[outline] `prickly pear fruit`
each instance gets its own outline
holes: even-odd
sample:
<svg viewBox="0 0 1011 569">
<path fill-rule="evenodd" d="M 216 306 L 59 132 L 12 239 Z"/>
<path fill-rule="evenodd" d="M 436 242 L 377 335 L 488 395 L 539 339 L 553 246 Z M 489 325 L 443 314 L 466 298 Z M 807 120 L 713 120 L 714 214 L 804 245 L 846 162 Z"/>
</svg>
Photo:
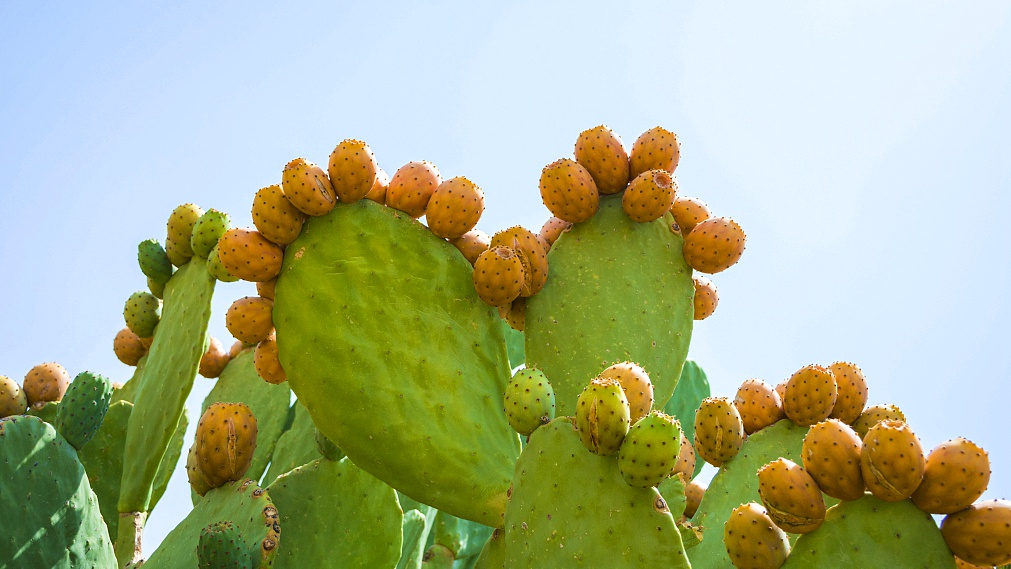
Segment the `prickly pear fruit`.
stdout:
<svg viewBox="0 0 1011 569">
<path fill-rule="evenodd" d="M 345 455 L 342 450 L 338 447 L 317 428 L 313 427 L 314 435 L 317 449 L 324 458 L 333 461 L 340 461 Z"/>
<path fill-rule="evenodd" d="M 515 373 L 511 381 L 507 384 L 504 397 L 504 406 L 506 415 L 510 425 L 521 435 L 528 436 L 538 427 L 551 421 L 555 415 L 555 399 L 553 389 L 542 371 L 531 368 L 525 368 Z"/>
<path fill-rule="evenodd" d="M 925 465 L 924 454 L 919 440 L 906 423 L 899 421 L 884 420 L 871 427 L 863 440 L 863 446 L 861 454 L 861 470 L 866 487 L 870 492 L 883 501 L 896 502 L 910 497 L 920 484 L 924 475 Z"/>
<path fill-rule="evenodd" d="M 95 435 L 102 423 L 108 410 L 112 395 L 112 385 L 108 379 L 100 375 L 82 371 L 71 383 L 58 407 L 54 427 L 73 447 L 79 450 Z"/>
<path fill-rule="evenodd" d="M 965 438 L 960 437 L 942 443 L 933 449 L 926 458 L 923 480 L 911 497 L 914 504 L 923 511 L 933 514 L 950 514 L 968 507 L 984 493 L 989 483 L 991 472 L 989 459 L 986 451 Z"/>
<path fill-rule="evenodd" d="M 161 301 L 149 292 L 139 291 L 132 294 L 128 299 L 124 308 L 124 319 L 128 328 L 141 338 L 147 338 L 152 337 L 155 329 L 160 320 L 161 310 Z"/>
<path fill-rule="evenodd" d="M 694 229 L 697 224 L 710 218 L 711 214 L 706 204 L 697 198 L 677 195 L 675 198 L 670 211 L 679 227 L 683 236 L 686 236 Z"/>
<path fill-rule="evenodd" d="M 601 194 L 612 194 L 617 193 L 625 189 L 630 178 L 629 173 L 629 160 L 627 152 L 619 136 L 604 124 L 581 132 L 575 144 L 574 154 L 575 160 L 589 172 Z"/>
<path fill-rule="evenodd" d="M 556 217 L 550 217 L 542 226 L 538 236 L 548 244 L 549 249 L 563 232 L 567 231 L 573 224 Z"/>
<path fill-rule="evenodd" d="M 465 177 L 459 176 L 442 182 L 433 192 L 426 210 L 426 221 L 433 234 L 448 239 L 458 238 L 474 228 L 478 222 L 484 210 L 485 204 L 484 190 Z"/>
<path fill-rule="evenodd" d="M 692 481 L 685 486 L 685 492 L 686 504 L 683 516 L 686 518 L 692 518 L 696 512 L 704 496 L 706 489 L 695 481 Z"/>
<path fill-rule="evenodd" d="M 496 307 L 509 304 L 519 296 L 525 281 L 525 270 L 518 254 L 511 247 L 496 247 L 486 251 L 480 255 L 474 265 L 473 282 L 477 293 L 481 300 L 490 305 Z"/>
<path fill-rule="evenodd" d="M 28 404 L 27 397 L 19 385 L 12 379 L 6 376 L 0 375 L 0 418 L 23 414 L 27 412 Z"/>
<path fill-rule="evenodd" d="M 256 445 L 257 424 L 256 420 L 248 406 L 243 403 L 213 403 L 205 410 L 197 426 L 195 447 L 198 464 L 207 482 L 213 487 L 218 487 L 228 482 L 241 479 L 249 467 Z"/>
<path fill-rule="evenodd" d="M 275 184 L 260 189 L 256 192 L 251 209 L 252 218 L 255 226 L 262 236 L 272 242 L 282 246 L 289 244 L 297 238 L 301 231 L 306 215 L 289 201 L 280 185 Z"/>
<path fill-rule="evenodd" d="M 198 569 L 247 569 L 252 566 L 252 559 L 239 530 L 230 521 L 212 523 L 201 531 L 197 549 Z"/>
<path fill-rule="evenodd" d="M 234 228 L 227 231 L 220 239 L 217 246 L 218 256 L 222 264 L 229 274 L 244 280 L 255 282 L 273 280 L 280 272 L 283 256 L 283 251 L 280 246 L 270 241 L 257 231 L 240 228 Z"/>
<path fill-rule="evenodd" d="M 599 204 L 598 190 L 589 172 L 581 164 L 569 159 L 559 159 L 546 166 L 542 171 L 539 184 L 542 201 L 552 215 L 570 223 L 579 223 L 590 219 L 597 211 Z"/>
<path fill-rule="evenodd" d="M 993 569 L 993 565 L 987 564 L 985 567 L 980 565 L 973 564 L 956 557 L 955 560 L 955 565 L 956 569 Z"/>
<path fill-rule="evenodd" d="M 376 180 L 366 197 L 368 199 L 382 205 L 386 205 L 386 194 L 390 181 L 390 177 L 382 168 L 378 168 L 377 173 Z"/>
<path fill-rule="evenodd" d="M 854 429 L 862 438 L 866 436 L 870 428 L 879 422 L 885 420 L 905 421 L 905 416 L 897 406 L 893 405 L 875 405 L 865 409 L 860 415 L 851 425 Z"/>
<path fill-rule="evenodd" d="M 138 244 L 138 260 L 142 273 L 147 277 L 156 283 L 163 284 L 167 282 L 171 278 L 173 271 L 173 266 L 165 250 L 156 239 L 148 239 Z"/>
<path fill-rule="evenodd" d="M 834 377 L 830 369 L 815 365 L 808 365 L 795 372 L 787 382 L 783 404 L 784 412 L 789 419 L 799 426 L 811 426 L 828 418 L 836 403 L 838 391 Z"/>
<path fill-rule="evenodd" d="M 776 385 L 775 389 L 781 400 L 782 401 L 785 396 L 785 390 L 788 383 L 788 379 L 781 382 Z"/>
<path fill-rule="evenodd" d="M 531 297 L 542 289 L 547 280 L 548 268 L 546 253 L 542 243 L 536 235 L 521 226 L 514 226 L 494 234 L 491 239 L 490 246 L 492 248 L 503 246 L 512 248 L 520 256 L 525 272 L 525 280 L 520 296 Z"/>
<path fill-rule="evenodd" d="M 811 427 L 803 441 L 801 455 L 805 470 L 814 478 L 823 493 L 841 500 L 854 500 L 863 496 L 865 487 L 860 466 L 860 457 L 863 444 L 860 438 L 850 426 L 837 419 L 829 419 Z"/>
<path fill-rule="evenodd" d="M 378 167 L 374 154 L 368 144 L 359 140 L 347 139 L 338 144 L 329 157 L 328 170 L 330 181 L 334 191 L 341 202 L 348 203 L 353 203 L 367 196 L 376 182 Z"/>
<path fill-rule="evenodd" d="M 285 167 L 282 176 L 282 188 L 284 196 L 300 211 L 311 216 L 321 216 L 330 212 L 336 204 L 336 198 L 330 181 L 325 171 L 317 165 L 302 158 L 292 159 Z"/>
<path fill-rule="evenodd" d="M 658 126 L 644 132 L 633 144 L 630 154 L 630 178 L 634 178 L 643 172 L 654 169 L 661 169 L 673 174 L 678 164 L 680 156 L 680 146 L 677 135 Z"/>
<path fill-rule="evenodd" d="M 274 328 L 272 318 L 273 300 L 257 297 L 244 297 L 233 302 L 226 313 L 225 318 L 226 328 L 235 338 L 249 344 L 257 343 L 267 338 Z"/>
<path fill-rule="evenodd" d="M 694 308 L 694 320 L 703 320 L 713 314 L 718 306 L 719 298 L 716 286 L 707 278 L 701 275 L 693 275 L 693 280 L 695 289 L 693 302 Z"/>
<path fill-rule="evenodd" d="M 956 557 L 978 565 L 991 566 L 1011 563 L 1011 500 L 989 500 L 974 504 L 958 512 L 946 516 L 941 524 L 940 529 L 946 543 Z"/>
<path fill-rule="evenodd" d="M 577 400 L 576 407 L 576 426 L 584 446 L 592 452 L 602 456 L 610 455 L 618 451 L 630 427 L 628 402 L 620 385 L 616 380 L 603 378 L 594 378 L 583 390 Z"/>
<path fill-rule="evenodd" d="M 172 241 L 180 258 L 185 257 L 186 261 L 194 255 L 190 242 L 193 227 L 204 212 L 200 207 L 190 203 L 177 206 L 170 215 L 167 224 L 167 241 Z M 169 250 L 168 242 L 165 249 Z M 169 258 L 173 257 L 170 251 Z"/>
<path fill-rule="evenodd" d="M 527 299 L 521 296 L 517 298 L 507 306 L 499 307 L 500 313 L 504 308 L 506 312 L 502 316 L 506 321 L 510 327 L 520 332 L 524 331 L 525 325 L 525 321 L 526 303 Z"/>
<path fill-rule="evenodd" d="M 646 223 L 659 219 L 663 214 L 669 211 L 673 203 L 677 188 L 676 182 L 670 174 L 664 170 L 655 169 L 644 172 L 638 175 L 629 185 L 622 196 L 622 207 L 628 217 L 637 222 Z"/>
<path fill-rule="evenodd" d="M 455 239 L 450 240 L 450 243 L 461 252 L 471 265 L 475 264 L 478 257 L 484 252 L 489 249 L 491 238 L 484 232 L 480 230 L 474 229 Z"/>
<path fill-rule="evenodd" d="M 231 221 L 228 214 L 214 209 L 208 209 L 197 221 L 193 227 L 190 240 L 191 249 L 196 256 L 206 259 L 220 238 L 231 226 Z"/>
<path fill-rule="evenodd" d="M 392 178 L 386 191 L 386 205 L 402 211 L 415 218 L 419 218 L 425 215 L 429 202 L 435 190 L 442 182 L 441 174 L 435 165 L 427 161 L 414 161 L 406 164 L 396 171 Z"/>
<path fill-rule="evenodd" d="M 744 251 L 746 243 L 746 236 L 740 225 L 730 218 L 721 217 L 719 218 L 710 218 L 700 223 L 688 234 L 684 237 L 683 254 L 684 259 L 693 269 L 704 273 L 715 274 L 727 269 L 737 263 Z"/>
<path fill-rule="evenodd" d="M 139 337 L 127 327 L 119 331 L 115 336 L 113 348 L 118 359 L 123 363 L 130 366 L 136 366 L 141 358 L 147 353 L 147 349 L 141 341 Z"/>
<path fill-rule="evenodd" d="M 829 366 L 836 381 L 838 392 L 836 403 L 829 417 L 839 419 L 846 423 L 851 423 L 857 419 L 866 405 L 868 394 L 867 384 L 861 369 L 857 365 L 847 362 L 835 362 Z"/>
<path fill-rule="evenodd" d="M 208 257 L 207 268 L 208 273 L 214 278 L 222 282 L 234 282 L 240 279 L 228 271 L 221 262 L 217 243 L 212 249 Z"/>
<path fill-rule="evenodd" d="M 598 377 L 616 380 L 620 384 L 629 404 L 630 414 L 630 421 L 633 425 L 648 414 L 652 408 L 654 400 L 653 387 L 648 374 L 641 366 L 632 362 L 620 362 L 610 366 L 600 373 Z"/>
<path fill-rule="evenodd" d="M 731 561 L 737 569 L 777 569 L 783 565 L 790 553 L 790 545 L 788 536 L 773 521 L 761 505 L 752 502 L 737 507 L 733 510 L 724 526 L 724 544 Z"/>
<path fill-rule="evenodd" d="M 200 375 L 206 378 L 218 378 L 230 360 L 229 353 L 225 351 L 221 342 L 213 336 L 209 338 L 208 348 L 199 361 L 198 371 Z"/>
<path fill-rule="evenodd" d="M 677 463 L 680 452 L 680 442 L 682 434 L 680 423 L 674 418 L 659 411 L 654 410 L 632 425 L 621 444 L 618 455 L 619 470 L 625 482 L 631 486 L 646 488 L 658 485 L 661 481 L 669 475 Z"/>
<path fill-rule="evenodd" d="M 736 394 L 734 403 L 741 417 L 745 433 L 749 435 L 775 423 L 784 417 L 782 403 L 779 396 L 771 385 L 759 379 L 748 379 L 740 386 Z"/>
<path fill-rule="evenodd" d="M 790 533 L 809 533 L 819 527 L 825 519 L 826 509 L 821 491 L 813 478 L 801 467 L 789 459 L 780 458 L 765 465 L 758 470 L 759 495 L 770 516 L 779 527 Z"/>
<path fill-rule="evenodd" d="M 696 412 L 694 425 L 695 429 L 695 449 L 698 456 L 707 462 L 717 467 L 736 456 L 743 445 L 745 434 L 742 419 L 735 405 L 727 397 L 710 397 L 703 400 Z"/>
<path fill-rule="evenodd" d="M 187 249 L 183 249 L 177 241 L 171 238 L 166 238 L 165 247 L 166 254 L 172 264 L 177 267 L 181 267 L 188 263 L 192 256 L 189 244 L 187 242 Z"/>
<path fill-rule="evenodd" d="M 254 366 L 259 376 L 270 384 L 280 384 L 286 382 L 287 378 L 279 360 L 278 351 L 275 332 L 272 332 L 267 338 L 257 344 L 254 353 Z"/>
<path fill-rule="evenodd" d="M 147 284 L 150 292 L 156 297 L 162 300 L 164 295 L 165 284 L 156 282 L 150 278 L 147 278 Z"/>
<path fill-rule="evenodd" d="M 188 452 L 186 466 L 187 477 L 191 487 L 195 493 L 201 496 L 205 494 L 214 487 L 207 481 L 205 476 L 199 465 L 199 460 L 196 453 L 196 444 L 194 443 Z"/>
<path fill-rule="evenodd" d="M 678 460 L 670 474 L 671 477 L 681 475 L 683 481 L 691 480 L 694 474 L 697 460 L 694 448 L 691 442 L 687 437 L 682 430 Z"/>
</svg>

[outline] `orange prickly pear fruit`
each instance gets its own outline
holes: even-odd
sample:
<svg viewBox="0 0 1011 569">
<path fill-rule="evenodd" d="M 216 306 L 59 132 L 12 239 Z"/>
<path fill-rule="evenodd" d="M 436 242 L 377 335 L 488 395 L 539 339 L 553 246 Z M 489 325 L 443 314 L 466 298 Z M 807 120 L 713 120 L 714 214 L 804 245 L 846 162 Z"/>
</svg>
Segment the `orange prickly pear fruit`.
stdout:
<svg viewBox="0 0 1011 569">
<path fill-rule="evenodd" d="M 759 504 L 752 502 L 738 506 L 733 510 L 724 526 L 723 538 L 725 547 L 732 563 L 738 569 L 777 569 L 783 565 L 790 553 L 790 543 L 787 534 L 775 524 L 765 509 Z"/>
<path fill-rule="evenodd" d="M 257 282 L 256 285 L 257 294 L 263 298 L 273 300 L 274 298 L 276 282 L 276 278 L 268 281 Z"/>
<path fill-rule="evenodd" d="M 697 510 L 705 493 L 706 488 L 694 481 L 692 481 L 685 486 L 686 507 L 683 514 L 685 518 L 689 518 L 693 517 Z"/>
<path fill-rule="evenodd" d="M 310 216 L 321 216 L 330 212 L 336 204 L 336 198 L 330 181 L 325 171 L 317 165 L 302 158 L 297 158 L 290 161 L 285 167 L 282 174 L 282 189 L 285 197 L 300 211 Z"/>
<path fill-rule="evenodd" d="M 994 566 L 989 564 L 984 567 L 984 566 L 973 564 L 956 557 L 955 560 L 955 565 L 956 569 L 993 569 Z"/>
<path fill-rule="evenodd" d="M 600 373 L 598 377 L 616 380 L 622 388 L 628 402 L 630 411 L 630 424 L 633 425 L 650 412 L 654 401 L 653 386 L 647 373 L 640 365 L 630 362 L 622 362 L 611 365 Z"/>
<path fill-rule="evenodd" d="M 525 271 L 525 280 L 520 295 L 524 297 L 532 296 L 541 290 L 546 283 L 548 272 L 546 253 L 542 243 L 536 235 L 521 226 L 515 226 L 496 233 L 491 239 L 490 248 L 503 246 L 513 248 L 521 258 Z"/>
<path fill-rule="evenodd" d="M 205 495 L 208 491 L 214 488 L 206 479 L 199 465 L 199 460 L 196 453 L 196 444 L 193 444 L 188 452 L 186 465 L 187 477 L 193 491 L 197 494 L 201 496 Z"/>
<path fill-rule="evenodd" d="M 697 455 L 707 462 L 718 467 L 738 454 L 744 442 L 745 434 L 742 419 L 735 405 L 727 397 L 710 397 L 703 400 L 695 416 L 695 448 Z"/>
<path fill-rule="evenodd" d="M 925 468 L 925 458 L 919 440 L 906 423 L 898 421 L 885 420 L 871 427 L 863 440 L 863 446 L 861 454 L 861 470 L 866 487 L 870 492 L 883 501 L 896 502 L 909 498 L 921 483 Z"/>
<path fill-rule="evenodd" d="M 694 474 L 697 458 L 692 444 L 682 430 L 680 447 L 678 459 L 670 475 L 671 477 L 679 475 L 682 476 L 682 480 L 686 481 L 690 480 Z"/>
<path fill-rule="evenodd" d="M 781 400 L 782 401 L 785 396 L 785 391 L 788 381 L 789 380 L 784 380 L 786 381 L 781 382 L 776 385 L 775 389 Z"/>
<path fill-rule="evenodd" d="M 677 184 L 673 177 L 665 170 L 656 169 L 646 171 L 639 175 L 630 183 L 622 196 L 622 207 L 627 216 L 637 222 L 646 223 L 659 219 L 662 215 L 671 209 L 677 189 Z"/>
<path fill-rule="evenodd" d="M 1011 564 L 1011 500 L 989 500 L 974 504 L 958 512 L 947 515 L 939 527 L 946 543 L 956 557 L 973 564 L 988 566 Z"/>
<path fill-rule="evenodd" d="M 226 328 L 235 338 L 248 344 L 254 344 L 266 339 L 274 328 L 272 318 L 273 301 L 269 299 L 258 297 L 244 297 L 233 302 L 225 315 Z"/>
<path fill-rule="evenodd" d="M 439 171 L 434 164 L 426 161 L 417 161 L 407 163 L 399 169 L 393 176 L 386 191 L 386 205 L 393 208 L 400 210 L 417 219 L 425 215 L 431 196 L 442 181 Z"/>
<path fill-rule="evenodd" d="M 194 254 L 191 245 L 191 238 L 193 227 L 205 211 L 194 204 L 189 203 L 178 206 L 170 215 L 167 224 L 167 239 L 174 242 L 174 254 L 169 254 L 170 262 L 174 256 L 176 261 L 186 258 L 179 266 L 189 260 Z"/>
<path fill-rule="evenodd" d="M 803 442 L 801 455 L 805 470 L 814 478 L 823 493 L 841 500 L 854 500 L 863 496 L 865 487 L 860 466 L 860 457 L 863 444 L 861 439 L 849 425 L 837 419 L 830 419 L 811 426 Z"/>
<path fill-rule="evenodd" d="M 779 527 L 788 532 L 801 534 L 814 531 L 824 522 L 826 509 L 822 493 L 814 479 L 801 467 L 792 461 L 785 458 L 780 458 L 765 465 L 758 471 L 759 495 L 771 518 Z"/>
<path fill-rule="evenodd" d="M 378 166 L 373 152 L 366 143 L 358 140 L 347 139 L 338 144 L 329 157 L 328 174 L 333 189 L 340 201 L 346 203 L 353 203 L 367 196 L 374 186 L 377 179 Z"/>
<path fill-rule="evenodd" d="M 830 417 L 838 419 L 846 423 L 851 423 L 857 419 L 866 405 L 868 394 L 867 384 L 861 369 L 853 363 L 845 362 L 835 362 L 829 366 L 836 381 L 838 392 L 836 403 L 832 410 Z"/>
<path fill-rule="evenodd" d="M 500 307 L 500 311 L 505 308 L 509 308 L 503 316 L 511 328 L 521 332 L 525 330 L 525 321 L 526 297 L 518 297 L 509 305 Z"/>
<path fill-rule="evenodd" d="M 485 197 L 482 189 L 465 177 L 459 176 L 442 182 L 434 191 L 428 204 L 426 212 L 426 221 L 433 234 L 448 239 L 454 239 L 460 237 L 475 227 L 479 220 L 485 208 Z"/>
<path fill-rule="evenodd" d="M 574 151 L 574 156 L 577 162 L 589 172 L 601 194 L 612 194 L 620 192 L 625 189 L 629 179 L 629 160 L 627 152 L 619 136 L 607 126 L 601 125 L 582 132 L 577 139 Z"/>
<path fill-rule="evenodd" d="M 377 171 L 376 180 L 366 197 L 368 199 L 382 205 L 386 205 L 386 193 L 390 183 L 390 177 L 382 168 L 378 168 Z"/>
<path fill-rule="evenodd" d="M 744 382 L 737 391 L 734 403 L 741 417 L 745 433 L 751 434 L 776 423 L 785 416 L 779 396 L 771 385 L 759 379 L 749 379 Z"/>
<path fill-rule="evenodd" d="M 807 427 L 827 419 L 836 403 L 838 390 L 832 371 L 828 368 L 815 365 L 810 365 L 802 368 L 792 375 L 787 383 L 783 400 L 783 406 L 786 416 L 797 425 Z"/>
<path fill-rule="evenodd" d="M 892 420 L 905 422 L 905 416 L 897 406 L 893 405 L 875 405 L 865 409 L 851 425 L 854 429 L 862 438 L 866 436 L 870 428 L 879 422 L 885 420 Z"/>
<path fill-rule="evenodd" d="M 599 204 L 598 190 L 589 172 L 580 164 L 572 160 L 563 158 L 549 164 L 542 171 L 539 184 L 542 201 L 552 215 L 570 223 L 579 223 L 590 219 L 597 211 Z"/>
<path fill-rule="evenodd" d="M 205 410 L 197 426 L 196 433 L 195 452 L 198 466 L 209 485 L 215 488 L 229 482 L 241 479 L 249 467 L 256 445 L 257 426 L 255 417 L 247 405 L 240 403 L 213 403 Z"/>
<path fill-rule="evenodd" d="M 473 282 L 478 295 L 487 304 L 497 307 L 509 304 L 519 296 L 526 278 L 523 264 L 519 256 L 512 248 L 500 246 L 488 250 L 481 254 L 475 263 L 473 274 Z"/>
<path fill-rule="evenodd" d="M 62 365 L 52 362 L 35 365 L 26 375 L 23 382 L 23 389 L 29 406 L 36 407 L 51 401 L 59 401 L 63 399 L 71 380 L 68 372 Z"/>
<path fill-rule="evenodd" d="M 251 211 L 254 224 L 262 236 L 272 242 L 283 246 L 291 243 L 297 238 L 301 231 L 306 215 L 292 204 L 286 196 L 280 185 L 275 184 L 258 190 L 254 198 Z"/>
<path fill-rule="evenodd" d="M 450 243 L 456 247 L 461 252 L 471 265 L 474 265 L 478 257 L 490 248 L 491 238 L 483 231 L 474 229 L 455 239 L 450 240 Z"/>
<path fill-rule="evenodd" d="M 676 195 L 670 211 L 679 227 L 683 236 L 687 236 L 694 228 L 697 224 L 710 218 L 711 214 L 706 204 L 697 198 L 685 196 Z"/>
<path fill-rule="evenodd" d="M 628 402 L 620 385 L 616 380 L 604 378 L 595 378 L 586 386 L 577 399 L 575 421 L 581 440 L 588 450 L 600 456 L 608 456 L 618 451 L 630 427 Z"/>
<path fill-rule="evenodd" d="M 738 262 L 745 249 L 746 236 L 740 225 L 730 218 L 721 217 L 708 219 L 699 223 L 691 232 L 684 236 L 683 255 L 686 262 L 694 269 L 700 272 L 712 274 L 718 273 L 729 268 Z"/>
<path fill-rule="evenodd" d="M 550 248 L 562 233 L 568 230 L 573 224 L 556 217 L 551 217 L 543 224 L 538 236 L 543 240 L 548 243 L 548 248 Z"/>
<path fill-rule="evenodd" d="M 256 231 L 240 228 L 234 228 L 227 231 L 220 239 L 217 246 L 218 257 L 223 267 L 232 275 L 241 279 L 253 282 L 269 281 L 277 277 L 280 272 L 283 256 L 283 249 Z"/>
<path fill-rule="evenodd" d="M 991 474 L 990 463 L 986 451 L 965 438 L 960 437 L 942 443 L 933 449 L 926 458 L 923 480 L 911 497 L 914 504 L 923 511 L 933 514 L 951 514 L 968 507 L 984 493 L 987 488 Z"/>
<path fill-rule="evenodd" d="M 27 398 L 22 388 L 12 379 L 6 376 L 0 375 L 0 418 L 25 414 L 28 408 Z"/>
<path fill-rule="evenodd" d="M 113 348 L 118 359 L 123 363 L 130 366 L 136 366 L 141 358 L 147 353 L 147 349 L 136 334 L 127 327 L 119 331 L 115 336 Z"/>
<path fill-rule="evenodd" d="M 216 338 L 212 336 L 209 340 L 208 349 L 201 358 L 199 362 L 198 373 L 205 378 L 218 378 L 230 360 L 229 354 L 225 351 L 221 342 Z"/>
<path fill-rule="evenodd" d="M 237 340 L 237 341 L 233 343 L 229 350 L 228 354 L 230 359 L 233 359 L 239 355 L 247 346 L 242 342 Z"/>
<path fill-rule="evenodd" d="M 286 374 L 281 365 L 279 358 L 276 335 L 273 331 L 267 338 L 257 344 L 254 353 L 254 366 L 259 376 L 270 384 L 280 384 L 287 381 Z"/>
<path fill-rule="evenodd" d="M 633 144 L 630 155 L 630 178 L 634 178 L 645 171 L 655 169 L 661 169 L 673 174 L 678 164 L 680 156 L 680 146 L 677 135 L 658 126 L 643 133 Z"/>
<path fill-rule="evenodd" d="M 701 275 L 693 275 L 693 280 L 695 289 L 693 302 L 694 306 L 694 320 L 704 320 L 714 313 L 718 305 L 719 299 L 718 292 L 715 285 L 708 278 Z"/>
</svg>

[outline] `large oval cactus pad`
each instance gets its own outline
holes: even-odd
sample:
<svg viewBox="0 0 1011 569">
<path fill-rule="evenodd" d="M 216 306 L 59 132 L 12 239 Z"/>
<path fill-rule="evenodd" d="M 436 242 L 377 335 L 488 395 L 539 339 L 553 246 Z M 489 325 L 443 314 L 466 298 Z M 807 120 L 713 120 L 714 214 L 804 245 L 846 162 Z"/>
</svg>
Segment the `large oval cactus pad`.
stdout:
<svg viewBox="0 0 1011 569">
<path fill-rule="evenodd" d="M 512 496 L 506 511 L 505 530 L 505 567 L 593 568 L 604 567 L 616 569 L 645 567 L 690 568 L 674 519 L 656 488 L 636 488 L 625 483 L 619 470 L 616 456 L 603 457 L 590 453 L 582 443 L 570 417 L 561 417 L 535 430 L 517 463 Z"/>
<path fill-rule="evenodd" d="M 527 366 L 541 368 L 554 388 L 558 415 L 573 415 L 577 397 L 588 382 L 613 363 L 632 360 L 642 366 L 650 376 L 658 409 L 671 397 L 680 376 L 692 334 L 694 288 L 691 269 L 682 258 L 682 237 L 669 229 L 674 219 L 668 214 L 651 223 L 635 223 L 623 212 L 620 196 L 602 197 L 598 213 L 588 222 L 576 224 L 558 238 L 548 254 L 549 272 L 547 285 L 526 303 L 525 350 Z"/>
<path fill-rule="evenodd" d="M 452 514 L 489 525 L 501 525 L 512 469 L 519 452 L 519 437 L 509 426 L 503 412 L 503 392 L 510 373 L 503 330 L 496 311 L 481 302 L 473 289 L 470 263 L 450 244 L 434 235 L 406 214 L 363 200 L 353 204 L 336 206 L 330 214 L 308 220 L 299 238 L 286 249 L 282 271 L 277 280 L 273 315 L 281 361 L 294 392 L 309 411 L 317 427 L 363 469 L 415 499 Z"/>
</svg>

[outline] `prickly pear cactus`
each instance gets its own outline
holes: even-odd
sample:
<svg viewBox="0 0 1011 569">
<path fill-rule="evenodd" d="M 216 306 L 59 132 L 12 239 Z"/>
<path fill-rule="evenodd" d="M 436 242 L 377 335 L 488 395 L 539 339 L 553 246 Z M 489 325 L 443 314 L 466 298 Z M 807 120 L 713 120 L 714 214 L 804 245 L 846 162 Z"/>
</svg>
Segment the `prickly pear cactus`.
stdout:
<svg viewBox="0 0 1011 569">
<path fill-rule="evenodd" d="M 79 450 L 95 435 L 102 423 L 110 404 L 112 388 L 107 378 L 90 372 L 82 372 L 72 382 L 58 407 L 54 425 L 64 438 Z"/>
<path fill-rule="evenodd" d="M 281 475 L 295 468 L 320 458 L 320 454 L 315 441 L 315 427 L 310 416 L 303 405 L 297 399 L 292 405 L 290 412 L 292 416 L 291 422 L 280 436 L 278 440 L 269 466 L 263 478 L 264 484 L 270 484 Z"/>
</svg>

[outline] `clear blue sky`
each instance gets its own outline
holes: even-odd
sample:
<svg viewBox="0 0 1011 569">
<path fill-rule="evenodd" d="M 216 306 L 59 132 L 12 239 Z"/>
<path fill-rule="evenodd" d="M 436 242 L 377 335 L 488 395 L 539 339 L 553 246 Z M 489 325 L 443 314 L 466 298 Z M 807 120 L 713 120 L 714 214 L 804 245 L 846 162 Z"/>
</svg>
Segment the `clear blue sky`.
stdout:
<svg viewBox="0 0 1011 569">
<path fill-rule="evenodd" d="M 691 353 L 707 369 L 716 393 L 730 396 L 750 376 L 776 383 L 809 362 L 856 361 L 869 377 L 871 403 L 898 403 L 927 448 L 962 435 L 989 449 L 994 472 L 987 498 L 1011 497 L 1011 455 L 1006 412 L 1011 393 L 1011 141 L 1011 4 L 831 2 L 797 6 L 674 2 L 539 2 L 396 5 L 367 2 L 271 7 L 258 3 L 107 3 L 3 2 L 0 9 L 0 373 L 20 379 L 35 363 L 60 361 L 73 375 L 88 368 L 122 381 L 132 373 L 111 352 L 126 297 L 146 286 L 136 263 L 136 243 L 163 234 L 171 208 L 188 201 L 230 212 L 236 225 L 251 226 L 250 207 L 256 189 L 279 181 L 284 163 L 298 155 L 322 164 L 342 138 L 365 139 L 390 174 L 409 160 L 430 159 L 446 177 L 465 175 L 486 189 L 488 209 L 479 227 L 489 232 L 519 223 L 536 231 L 547 216 L 536 183 L 543 165 L 570 154 L 579 131 L 606 122 L 629 143 L 657 123 L 680 134 L 683 155 L 677 173 L 682 193 L 701 197 L 719 215 L 734 216 L 748 232 L 748 249 L 739 265 L 714 277 L 722 303 L 714 316 L 696 326 Z M 147 552 L 186 512 L 188 489 L 181 470 L 148 526 Z M 255 292 L 249 282 L 218 286 L 211 332 L 231 344 L 222 316 L 233 299 Z M 199 377 L 190 405 L 194 414 L 212 383 Z"/>
</svg>

